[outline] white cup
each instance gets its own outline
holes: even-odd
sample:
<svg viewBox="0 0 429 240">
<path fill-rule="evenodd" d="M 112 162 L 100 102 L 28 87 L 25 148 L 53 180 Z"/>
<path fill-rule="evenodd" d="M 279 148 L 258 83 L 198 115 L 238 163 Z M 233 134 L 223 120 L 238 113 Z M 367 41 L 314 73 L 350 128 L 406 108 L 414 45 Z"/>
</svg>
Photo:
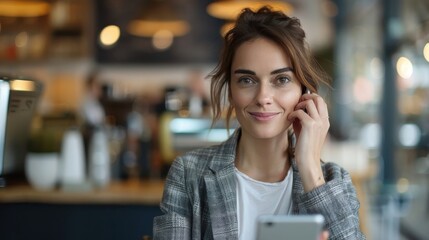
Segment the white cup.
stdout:
<svg viewBox="0 0 429 240">
<path fill-rule="evenodd" d="M 58 180 L 59 161 L 59 157 L 57 153 L 28 153 L 26 157 L 25 167 L 25 171 L 27 179 L 31 186 L 38 190 L 50 190 L 54 188 Z"/>
<path fill-rule="evenodd" d="M 84 184 L 85 180 L 85 156 L 83 139 L 81 134 L 79 130 L 75 130 L 71 129 L 71 130 L 66 131 L 63 137 L 61 152 L 61 163 L 60 180 L 62 184 L 67 185 L 77 185 Z"/>
<path fill-rule="evenodd" d="M 89 168 L 90 178 L 96 187 L 105 187 L 109 183 L 110 177 L 110 159 L 108 145 L 108 141 L 106 133 L 102 130 L 96 130 L 93 134 L 89 146 Z"/>
</svg>

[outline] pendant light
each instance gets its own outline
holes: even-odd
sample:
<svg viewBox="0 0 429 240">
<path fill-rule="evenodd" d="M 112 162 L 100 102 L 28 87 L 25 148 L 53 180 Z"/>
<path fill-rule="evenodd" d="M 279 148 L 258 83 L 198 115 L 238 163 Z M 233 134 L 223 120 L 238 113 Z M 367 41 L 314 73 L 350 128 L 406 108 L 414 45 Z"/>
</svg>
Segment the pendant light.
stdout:
<svg viewBox="0 0 429 240">
<path fill-rule="evenodd" d="M 51 7 L 49 3 L 41 1 L 18 1 L 9 0 L 7 1 L 0 1 L 0 16 L 7 17 L 38 17 L 48 15 Z"/>
<path fill-rule="evenodd" d="M 207 8 L 207 12 L 212 16 L 217 18 L 226 20 L 230 21 L 234 21 L 236 18 L 244 8 L 249 8 L 255 11 L 264 6 L 270 6 L 274 10 L 281 11 L 287 14 L 291 13 L 293 9 L 292 5 L 284 1 L 278 0 L 218 0 L 209 4 Z"/>
<path fill-rule="evenodd" d="M 152 0 L 143 10 L 140 15 L 137 19 L 131 21 L 128 26 L 128 31 L 132 34 L 137 36 L 146 37 L 152 37 L 160 33 L 164 33 L 168 32 L 174 37 L 186 35 L 189 31 L 189 23 L 183 19 L 178 16 L 178 11 L 174 9 L 172 5 L 166 0 Z"/>
<path fill-rule="evenodd" d="M 220 32 L 223 37 L 230 29 L 234 27 L 235 21 L 237 17 L 244 8 L 249 8 L 255 11 L 259 9 L 264 6 L 269 6 L 274 10 L 283 12 L 290 15 L 293 9 L 292 5 L 284 1 L 278 0 L 218 0 L 211 3 L 207 6 L 207 11 L 211 16 L 228 21 L 221 27 Z"/>
</svg>

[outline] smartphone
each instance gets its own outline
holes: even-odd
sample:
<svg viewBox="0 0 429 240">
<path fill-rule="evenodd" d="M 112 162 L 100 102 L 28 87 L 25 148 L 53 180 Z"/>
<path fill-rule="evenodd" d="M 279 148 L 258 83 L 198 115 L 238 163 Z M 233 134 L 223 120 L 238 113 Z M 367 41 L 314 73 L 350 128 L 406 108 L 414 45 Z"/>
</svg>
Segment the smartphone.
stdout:
<svg viewBox="0 0 429 240">
<path fill-rule="evenodd" d="M 314 215 L 263 215 L 257 218 L 257 235 L 256 240 L 315 240 L 319 239 L 323 229 L 324 221 L 324 217 L 319 214 Z"/>
<path fill-rule="evenodd" d="M 303 89 L 302 94 L 310 94 L 311 92 L 308 88 L 304 86 Z"/>
<path fill-rule="evenodd" d="M 303 88 L 302 95 L 305 94 L 310 94 L 311 92 L 308 88 L 304 86 Z M 304 110 L 307 114 L 307 110 L 305 109 Z"/>
</svg>

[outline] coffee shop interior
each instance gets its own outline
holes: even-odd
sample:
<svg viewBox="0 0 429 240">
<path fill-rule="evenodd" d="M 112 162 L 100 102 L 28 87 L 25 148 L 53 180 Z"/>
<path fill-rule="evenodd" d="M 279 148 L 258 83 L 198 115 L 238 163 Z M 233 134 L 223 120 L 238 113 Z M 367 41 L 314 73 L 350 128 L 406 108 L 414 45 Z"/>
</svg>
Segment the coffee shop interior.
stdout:
<svg viewBox="0 0 429 240">
<path fill-rule="evenodd" d="M 236 122 L 227 127 L 222 120 L 211 127 L 210 81 L 207 77 L 216 66 L 222 44 L 222 37 L 231 26 L 239 9 L 269 4 L 299 18 L 306 33 L 309 46 L 320 64 L 332 78 L 332 88 L 322 87 L 320 93 L 328 103 L 331 125 L 321 159 L 338 163 L 350 173 L 361 204 L 359 212 L 362 230 L 368 239 L 429 239 L 429 1 L 423 0 L 259 0 L 0 0 L 0 239 L 151 239 L 153 217 L 162 214 L 159 208 L 166 174 L 175 157 L 186 151 L 223 142 L 237 126 Z"/>
</svg>

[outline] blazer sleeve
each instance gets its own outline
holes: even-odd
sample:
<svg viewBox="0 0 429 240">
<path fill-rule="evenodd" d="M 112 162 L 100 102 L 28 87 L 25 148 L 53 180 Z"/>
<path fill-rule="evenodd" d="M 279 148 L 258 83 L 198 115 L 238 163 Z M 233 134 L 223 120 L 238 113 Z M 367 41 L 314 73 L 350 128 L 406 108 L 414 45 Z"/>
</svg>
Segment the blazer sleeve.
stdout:
<svg viewBox="0 0 429 240">
<path fill-rule="evenodd" d="M 163 197 L 160 206 L 163 215 L 154 218 L 153 229 L 153 239 L 157 239 L 161 240 L 164 239 L 168 240 L 175 239 L 191 239 L 191 220 L 190 218 L 191 206 L 186 189 L 185 182 L 185 174 L 183 160 L 179 156 L 173 163 L 169 170 L 164 187 Z"/>
<path fill-rule="evenodd" d="M 316 188 L 309 192 L 299 195 L 297 201 L 301 214 L 313 214 L 318 213 L 323 215 L 325 219 L 325 226 L 329 231 L 330 239 L 334 240 L 353 239 L 365 239 L 365 237 L 360 230 L 358 212 L 360 205 L 355 190 L 348 172 L 337 165 L 330 165 L 333 163 L 328 163 L 324 170 L 326 183 L 323 185 Z"/>
</svg>

